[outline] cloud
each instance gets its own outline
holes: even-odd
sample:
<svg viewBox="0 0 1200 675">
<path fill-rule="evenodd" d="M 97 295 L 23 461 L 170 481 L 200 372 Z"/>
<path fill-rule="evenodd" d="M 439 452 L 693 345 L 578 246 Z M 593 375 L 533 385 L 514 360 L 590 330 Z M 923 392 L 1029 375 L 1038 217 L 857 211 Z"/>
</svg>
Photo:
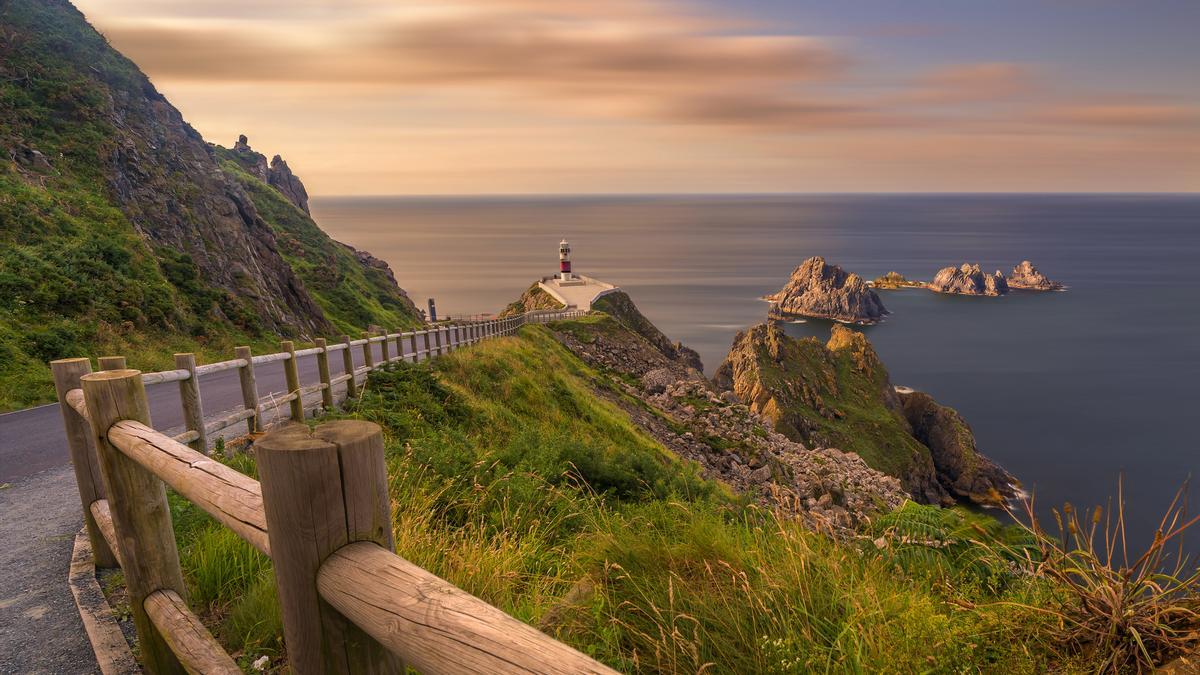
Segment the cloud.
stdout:
<svg viewBox="0 0 1200 675">
<path fill-rule="evenodd" d="M 1185 128 L 1200 128 L 1200 107 L 1174 103 L 1141 101 L 1135 99 L 1054 106 L 1044 110 L 1036 117 L 1042 121 L 1057 124 L 1103 127 L 1134 128 L 1158 131 Z"/>
<path fill-rule="evenodd" d="M 1016 98 L 1034 92 L 1035 72 L 1030 66 L 1012 62 L 981 62 L 948 65 L 936 68 L 915 78 L 909 93 L 909 100 L 930 103 L 959 103 L 982 102 Z"/>
</svg>

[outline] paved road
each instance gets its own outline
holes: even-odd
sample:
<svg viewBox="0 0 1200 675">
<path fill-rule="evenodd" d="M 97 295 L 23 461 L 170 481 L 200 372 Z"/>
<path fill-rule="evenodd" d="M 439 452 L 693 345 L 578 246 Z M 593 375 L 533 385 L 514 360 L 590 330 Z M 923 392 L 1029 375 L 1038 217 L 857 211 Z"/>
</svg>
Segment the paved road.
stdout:
<svg viewBox="0 0 1200 675">
<path fill-rule="evenodd" d="M 58 405 L 54 404 L 0 415 L 0 673 L 85 673 L 98 671 L 67 582 L 74 535 L 82 526 L 82 515 Z M 236 369 L 201 378 L 201 396 L 207 417 L 242 407 L 240 383 Z M 173 435 L 183 429 L 178 383 L 164 383 L 147 387 L 153 427 Z M 282 362 L 256 366 L 256 380 L 262 402 L 287 391 Z M 307 385 L 318 381 L 315 355 L 299 359 L 301 383 Z M 330 361 L 334 376 L 342 373 L 340 352 Z M 363 365 L 362 347 L 354 348 L 356 367 Z M 246 428 L 239 423 L 226 431 L 239 436 Z M 375 344 L 375 359 L 381 359 L 380 346 Z"/>
</svg>

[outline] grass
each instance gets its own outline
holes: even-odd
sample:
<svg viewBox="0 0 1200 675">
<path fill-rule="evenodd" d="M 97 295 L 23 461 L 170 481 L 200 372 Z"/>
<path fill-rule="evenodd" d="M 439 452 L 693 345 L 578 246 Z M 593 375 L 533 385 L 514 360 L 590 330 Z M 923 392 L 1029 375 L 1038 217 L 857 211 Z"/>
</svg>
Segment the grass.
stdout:
<svg viewBox="0 0 1200 675">
<path fill-rule="evenodd" d="M 0 412 L 53 400 L 49 360 L 106 353 L 127 355 L 132 368 L 165 368 L 174 350 L 228 358 L 233 346 L 243 344 L 264 348 L 279 338 L 262 328 L 260 301 L 241 298 L 206 281 L 196 261 L 138 232 L 131 221 L 140 209 L 153 213 L 162 203 L 203 223 L 203 196 L 191 174 L 154 159 L 150 131 L 158 121 L 136 102 L 155 107 L 157 95 L 139 68 L 112 48 L 66 0 L 14 0 L 0 4 L 0 147 L 6 149 L 0 161 Z M 415 325 L 416 310 L 374 270 L 363 269 L 350 253 L 323 234 L 309 218 L 258 181 L 246 186 L 261 215 L 278 235 L 280 251 L 339 330 L 354 334 L 372 324 L 401 328 Z M 118 175 L 122 156 L 132 152 L 155 195 L 130 197 L 123 208 L 114 193 L 129 181 Z M 46 159 L 33 161 L 33 150 Z"/>
<path fill-rule="evenodd" d="M 528 326 L 517 337 L 491 341 L 420 366 L 403 364 L 371 374 L 365 394 L 342 415 L 375 421 L 384 428 L 397 553 L 483 599 L 620 670 L 635 672 L 1088 672 L 1103 662 L 1061 640 L 1063 616 L 1073 597 L 1054 576 L 1034 572 L 1045 553 L 1028 533 L 966 511 L 909 504 L 875 521 L 852 540 L 838 540 L 747 504 L 645 436 L 618 408 L 592 393 L 599 375 L 560 346 L 544 326 Z M 281 650 L 269 562 L 186 506 L 177 504 L 176 523 L 193 600 L 227 646 L 246 661 Z M 252 473 L 251 460 L 237 457 L 238 468 Z"/>
</svg>

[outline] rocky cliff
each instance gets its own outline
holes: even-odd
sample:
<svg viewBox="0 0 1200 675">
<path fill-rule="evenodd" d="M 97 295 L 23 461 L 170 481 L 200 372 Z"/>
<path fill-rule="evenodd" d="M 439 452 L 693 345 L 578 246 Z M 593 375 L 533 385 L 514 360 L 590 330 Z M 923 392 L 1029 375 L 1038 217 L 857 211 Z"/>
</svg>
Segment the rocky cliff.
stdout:
<svg viewBox="0 0 1200 675">
<path fill-rule="evenodd" d="M 794 270 L 786 285 L 778 292 L 765 298 L 772 303 L 772 314 L 779 316 L 799 316 L 831 319 L 853 323 L 867 324 L 876 322 L 888 313 L 877 295 L 859 275 L 846 272 L 836 265 L 828 265 L 822 257 L 814 257 L 806 260 Z"/>
<path fill-rule="evenodd" d="M 1052 291 L 1065 289 L 1063 284 L 1049 279 L 1040 272 L 1030 261 L 1026 260 L 1015 266 L 1007 281 L 1009 287 L 1027 290 L 1046 291 Z"/>
<path fill-rule="evenodd" d="M 302 265 L 326 266 L 326 259 L 303 259 L 281 235 L 281 227 L 262 199 L 222 166 L 222 160 L 134 65 L 113 49 L 66 0 L 10 0 L 0 4 L 0 241 L 0 353 L 0 385 L 32 369 L 43 383 L 45 360 L 91 352 L 100 343 L 113 350 L 135 338 L 142 346 L 172 340 L 177 351 L 190 339 L 210 341 L 219 336 L 316 335 L 333 331 L 328 310 L 314 294 Z M 285 201 L 303 204 L 303 188 L 282 162 L 248 177 Z M 411 311 L 398 299 L 392 317 L 398 320 Z M 381 305 L 371 301 L 362 318 Z"/>
<path fill-rule="evenodd" d="M 717 388 L 732 392 L 753 411 L 771 420 L 776 431 L 809 447 L 834 447 L 860 455 L 869 466 L 899 478 L 915 500 L 930 503 L 949 503 L 951 495 L 980 503 L 994 504 L 994 494 L 1011 495 L 1011 477 L 982 460 L 975 447 L 968 428 L 954 412 L 943 408 L 933 416 L 916 415 L 917 402 L 907 405 L 891 383 L 886 369 L 863 334 L 841 326 L 834 326 L 830 340 L 825 345 L 812 338 L 796 339 L 787 336 L 777 324 L 767 323 L 738 334 L 726 360 L 720 365 L 714 378 Z M 917 429 L 910 421 L 909 406 L 921 424 Z M 936 451 L 922 439 L 936 443 Z"/>
<path fill-rule="evenodd" d="M 703 372 L 703 365 L 698 353 L 679 342 L 671 340 L 641 313 L 628 295 L 624 292 L 618 291 L 604 296 L 593 302 L 592 309 L 607 314 L 627 329 L 645 338 L 654 348 L 667 357 L 697 371 Z"/>
<path fill-rule="evenodd" d="M 599 371 L 597 393 L 622 406 L 637 425 L 679 456 L 699 463 L 706 477 L 722 482 L 762 504 L 814 520 L 817 525 L 850 528 L 865 517 L 894 508 L 908 496 L 897 479 L 870 467 L 859 455 L 832 447 L 806 445 L 774 430 L 771 421 L 729 392 L 720 393 L 699 371 L 681 348 L 663 351 L 663 342 L 646 337 L 661 331 L 634 330 L 634 323 L 606 314 L 596 314 L 582 319 L 552 323 L 547 326 L 564 346 Z M 625 315 L 637 310 L 627 296 L 615 305 Z"/>
<path fill-rule="evenodd" d="M 1001 272 L 997 271 L 993 274 L 986 274 L 981 271 L 980 266 L 965 263 L 959 267 L 947 267 L 940 270 L 935 277 L 927 286 L 931 290 L 942 293 L 966 295 L 974 295 L 997 296 L 1006 294 L 1009 290 L 1007 280 Z"/>
</svg>

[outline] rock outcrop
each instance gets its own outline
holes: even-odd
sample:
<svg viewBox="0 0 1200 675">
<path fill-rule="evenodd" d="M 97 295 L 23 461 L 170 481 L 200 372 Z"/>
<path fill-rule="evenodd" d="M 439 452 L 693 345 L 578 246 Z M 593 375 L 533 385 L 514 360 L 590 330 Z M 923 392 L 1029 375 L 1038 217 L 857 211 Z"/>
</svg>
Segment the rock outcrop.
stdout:
<svg viewBox="0 0 1200 675">
<path fill-rule="evenodd" d="M 286 162 L 277 154 L 272 159 L 267 174 L 266 182 L 275 188 L 291 202 L 306 213 L 310 214 L 308 202 L 308 194 L 303 184 L 298 177 L 293 174 Z"/>
<path fill-rule="evenodd" d="M 498 316 L 505 317 L 532 311 L 543 310 L 560 310 L 566 308 L 563 304 L 544 290 L 535 282 L 515 301 L 509 304 Z"/>
<path fill-rule="evenodd" d="M 626 293 L 621 291 L 604 295 L 591 304 L 593 310 L 606 313 L 626 328 L 643 337 L 661 353 L 667 357 L 697 371 L 703 372 L 703 365 L 698 353 L 679 342 L 671 340 L 641 313 Z"/>
<path fill-rule="evenodd" d="M 923 444 L 930 449 L 939 480 L 955 497 L 983 505 L 1000 506 L 1016 495 L 1016 478 L 979 452 L 971 429 L 959 413 L 953 409 L 939 404 L 930 396 L 921 392 L 907 392 L 899 394 L 905 416 L 913 430 L 913 435 Z"/>
<path fill-rule="evenodd" d="M 796 316 L 822 318 L 860 324 L 869 324 L 881 320 L 888 312 L 877 295 L 862 278 L 855 274 L 846 272 L 836 265 L 830 265 L 822 258 L 818 256 L 806 260 L 794 270 L 787 284 L 778 292 L 765 298 L 772 303 L 772 315 L 782 317 Z"/>
<path fill-rule="evenodd" d="M 918 288 L 924 286 L 923 282 L 910 280 L 903 275 L 895 271 L 891 271 L 886 274 L 875 279 L 871 284 L 872 288 L 881 289 Z"/>
<path fill-rule="evenodd" d="M 942 293 L 966 295 L 997 296 L 1006 294 L 1009 289 L 1007 281 L 1003 274 L 999 271 L 989 275 L 982 272 L 979 265 L 964 264 L 959 267 L 947 267 L 940 270 L 932 281 L 926 286 L 931 290 Z"/>
<path fill-rule="evenodd" d="M 1009 287 L 1026 290 L 1045 291 L 1053 291 L 1065 289 L 1063 284 L 1049 279 L 1036 269 L 1030 261 L 1026 260 L 1015 266 L 1007 281 Z"/>
<path fill-rule="evenodd" d="M 846 533 L 865 517 L 897 506 L 908 496 L 898 479 L 872 468 L 857 454 L 826 447 L 809 447 L 773 430 L 771 420 L 753 411 L 730 392 L 718 393 L 699 371 L 679 358 L 671 358 L 644 336 L 608 315 L 589 322 L 572 321 L 549 325 L 561 343 L 587 363 L 610 377 L 611 388 L 596 391 L 624 409 L 639 427 L 681 457 L 697 462 L 706 477 L 724 482 L 737 491 L 752 496 L 758 503 L 812 520 L 814 524 Z"/>
<path fill-rule="evenodd" d="M 882 362 L 862 333 L 836 325 L 826 345 L 812 338 L 796 339 L 787 336 L 778 324 L 767 323 L 738 334 L 728 356 L 718 369 L 713 381 L 719 389 L 731 392 L 754 412 L 768 418 L 776 431 L 809 447 L 834 447 L 860 455 L 869 466 L 898 478 L 917 502 L 947 504 L 952 496 L 984 504 L 995 504 L 996 495 L 1010 496 L 1012 478 L 978 454 L 965 423 L 950 409 L 940 407 L 932 418 L 921 417 L 920 433 L 910 422 L 905 401 L 897 393 Z M 936 451 L 922 440 L 937 444 Z"/>
</svg>

